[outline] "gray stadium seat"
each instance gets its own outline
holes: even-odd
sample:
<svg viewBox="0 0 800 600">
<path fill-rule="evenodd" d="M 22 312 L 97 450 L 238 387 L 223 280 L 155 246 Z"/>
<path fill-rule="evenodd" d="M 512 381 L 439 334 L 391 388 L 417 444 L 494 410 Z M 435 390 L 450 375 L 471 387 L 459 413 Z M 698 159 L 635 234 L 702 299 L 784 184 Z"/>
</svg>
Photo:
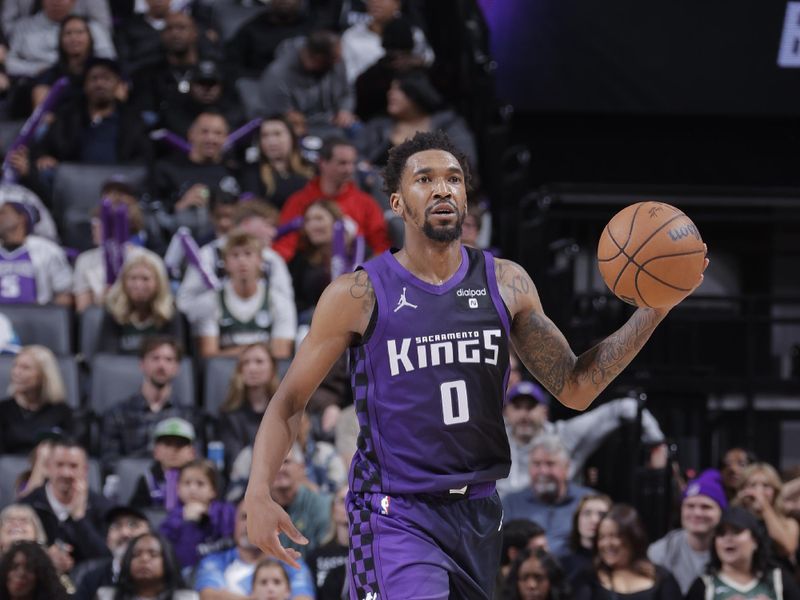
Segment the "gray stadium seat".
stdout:
<svg viewBox="0 0 800 600">
<path fill-rule="evenodd" d="M 0 313 L 4 314 L 11 322 L 23 345 L 40 344 L 47 347 L 56 355 L 66 355 L 71 353 L 73 346 L 71 326 L 72 311 L 64 307 L 52 305 L 45 306 L 33 305 L 0 305 Z"/>
<path fill-rule="evenodd" d="M 147 170 L 145 166 L 95 165 L 68 163 L 61 163 L 56 167 L 54 181 L 53 204 L 54 217 L 59 225 L 59 229 L 63 234 L 63 245 L 83 250 L 91 248 L 92 244 L 90 225 L 91 210 L 99 204 L 102 183 L 113 177 L 123 178 L 135 188 L 143 188 L 147 178 Z"/>
<path fill-rule="evenodd" d="M 66 356 L 57 357 L 59 369 L 64 383 L 66 395 L 65 401 L 67 405 L 74 409 L 81 407 L 78 368 L 74 358 Z M 12 365 L 15 357 L 10 355 L 0 355 L 0 395 L 4 396 L 9 385 Z"/>
<path fill-rule="evenodd" d="M 91 362 L 91 381 L 89 403 L 90 410 L 97 415 L 102 414 L 112 406 L 134 394 L 139 390 L 142 380 L 138 357 L 100 353 L 94 356 Z M 193 365 L 190 359 L 184 358 L 181 364 L 181 368 L 174 384 L 175 390 L 179 403 L 185 406 L 196 406 Z"/>
<path fill-rule="evenodd" d="M 211 358 L 205 361 L 203 377 L 203 406 L 207 414 L 215 418 L 219 417 L 219 409 L 226 397 L 228 392 L 230 380 L 234 372 L 238 359 L 234 357 L 230 357 L 220 356 Z"/>
<path fill-rule="evenodd" d="M 2 455 L 0 458 L 0 507 L 4 507 L 15 502 L 16 496 L 16 483 L 19 475 L 28 470 L 30 465 L 28 456 L 22 455 Z M 99 493 L 101 492 L 101 480 L 99 463 L 94 459 L 89 458 L 88 471 L 89 488 L 93 491 Z"/>
<path fill-rule="evenodd" d="M 117 503 L 124 505 L 129 504 L 138 483 L 140 476 L 147 472 L 152 462 L 151 458 L 123 458 L 117 461 L 115 468 L 115 472 L 120 478 L 117 496 Z"/>
<path fill-rule="evenodd" d="M 211 6 L 211 11 L 213 20 L 217 26 L 223 43 L 229 42 L 244 25 L 251 20 L 262 13 L 266 12 L 267 8 L 264 4 L 258 3 L 252 3 L 249 7 L 238 2 L 234 2 L 222 0 L 217 0 Z"/>
<path fill-rule="evenodd" d="M 78 318 L 78 349 L 84 360 L 89 361 L 96 354 L 99 343 L 100 328 L 103 318 L 104 312 L 104 308 L 100 306 L 89 306 Z"/>
</svg>

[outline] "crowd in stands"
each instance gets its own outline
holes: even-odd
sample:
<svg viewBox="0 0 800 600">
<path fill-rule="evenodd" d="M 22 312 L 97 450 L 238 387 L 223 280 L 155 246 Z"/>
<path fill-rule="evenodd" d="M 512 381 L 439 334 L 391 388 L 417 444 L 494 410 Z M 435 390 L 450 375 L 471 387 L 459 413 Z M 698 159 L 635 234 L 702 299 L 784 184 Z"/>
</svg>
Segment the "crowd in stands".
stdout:
<svg viewBox="0 0 800 600">
<path fill-rule="evenodd" d="M 326 284 L 364 258 L 402 243 L 379 176 L 389 148 L 418 131 L 444 130 L 477 168 L 479 156 L 475 135 L 428 74 L 437 59 L 423 23 L 399 0 L 273 0 L 265 6 L 195 0 L 4 0 L 0 41 L 0 125 L 17 129 L 30 118 L 15 144 L 6 144 L 0 198 L 0 377 L 7 396 L 0 401 L 0 599 L 335 599 L 347 597 L 347 469 L 357 444 L 358 425 L 350 396 L 347 356 L 343 356 L 311 399 L 296 442 L 282 464 L 270 492 L 306 538 L 299 569 L 267 557 L 247 540 L 244 497 L 257 427 L 308 326 Z M 800 480 L 782 476 L 741 448 L 730 449 L 721 464 L 663 492 L 678 499 L 672 531 L 661 530 L 597 486 L 585 464 L 618 429 L 641 418 L 641 444 L 651 449 L 645 469 L 658 474 L 672 469 L 659 423 L 632 398 L 613 399 L 570 419 L 550 420 L 551 397 L 514 360 L 504 412 L 512 455 L 511 475 L 497 485 L 506 509 L 496 598 L 533 599 L 799 598 L 796 575 L 800 529 Z M 463 232 L 464 244 L 487 247 L 492 223 L 484 205 L 472 201 Z M 63 179 L 71 167 L 83 192 L 69 197 Z M 227 12 L 243 14 L 248 17 L 232 28 Z M 67 322 L 61 338 L 49 318 Z"/>
</svg>

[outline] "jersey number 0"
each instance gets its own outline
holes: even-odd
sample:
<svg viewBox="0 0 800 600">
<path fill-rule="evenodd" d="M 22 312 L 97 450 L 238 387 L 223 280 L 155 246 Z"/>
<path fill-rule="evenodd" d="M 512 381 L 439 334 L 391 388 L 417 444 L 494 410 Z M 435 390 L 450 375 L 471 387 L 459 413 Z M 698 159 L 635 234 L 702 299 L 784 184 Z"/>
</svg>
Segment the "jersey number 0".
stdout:
<svg viewBox="0 0 800 600">
<path fill-rule="evenodd" d="M 469 419 L 469 410 L 466 383 L 463 379 L 455 381 L 445 382 L 440 385 L 440 390 L 442 403 L 443 417 L 445 425 L 453 425 L 467 422 Z"/>
</svg>

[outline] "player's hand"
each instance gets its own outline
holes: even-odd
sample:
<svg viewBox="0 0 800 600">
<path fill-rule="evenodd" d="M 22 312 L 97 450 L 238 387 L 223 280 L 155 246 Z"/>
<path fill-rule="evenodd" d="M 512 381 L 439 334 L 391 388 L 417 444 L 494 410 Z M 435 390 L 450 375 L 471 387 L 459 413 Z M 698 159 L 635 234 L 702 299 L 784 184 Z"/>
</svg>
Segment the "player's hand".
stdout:
<svg viewBox="0 0 800 600">
<path fill-rule="evenodd" d="M 710 262 L 707 256 L 707 246 L 704 242 L 704 249 L 706 257 L 704 261 L 703 271 L 702 271 L 696 284 L 684 295 L 673 305 L 668 307 L 652 309 L 658 312 L 662 312 L 665 314 L 668 312 L 678 304 L 694 293 L 695 290 L 703 283 L 704 277 L 704 272 L 707 268 Z"/>
<path fill-rule="evenodd" d="M 248 540 L 267 554 L 291 565 L 296 568 L 301 568 L 297 560 L 302 556 L 297 550 L 290 548 L 284 548 L 279 542 L 279 534 L 284 533 L 295 543 L 303 545 L 308 544 L 308 539 L 299 532 L 284 509 L 269 497 L 256 499 L 245 496 L 245 502 L 247 518 L 246 524 Z"/>
</svg>

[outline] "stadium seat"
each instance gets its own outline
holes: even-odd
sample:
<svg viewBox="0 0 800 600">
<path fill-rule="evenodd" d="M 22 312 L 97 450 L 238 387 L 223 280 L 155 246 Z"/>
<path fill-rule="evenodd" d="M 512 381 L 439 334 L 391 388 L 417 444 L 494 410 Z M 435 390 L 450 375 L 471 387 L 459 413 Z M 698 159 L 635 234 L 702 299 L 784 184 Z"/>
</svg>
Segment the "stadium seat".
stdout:
<svg viewBox="0 0 800 600">
<path fill-rule="evenodd" d="M 136 489 L 140 476 L 147 472 L 152 462 L 151 458 L 122 458 L 116 462 L 115 472 L 119 477 L 119 485 L 117 493 L 117 504 L 128 505 Z"/>
<path fill-rule="evenodd" d="M 72 315 L 70 310 L 61 306 L 50 305 L 46 306 L 34 305 L 0 305 L 0 313 L 4 314 L 12 323 L 22 345 L 39 344 L 48 347 L 55 355 L 66 355 L 71 353 L 73 346 L 71 326 Z"/>
<path fill-rule="evenodd" d="M 262 13 L 266 12 L 267 8 L 263 3 L 253 3 L 248 6 L 241 3 L 228 0 L 218 0 L 211 5 L 211 12 L 214 23 L 217 25 L 223 44 L 229 42 L 244 25 L 251 20 Z"/>
<path fill-rule="evenodd" d="M 59 368 L 64 384 L 66 396 L 65 401 L 67 405 L 74 409 L 78 409 L 81 406 L 78 368 L 74 358 L 67 356 L 61 356 L 57 358 Z M 0 355 L 0 393 L 5 394 L 10 382 L 10 377 L 12 365 L 15 357 L 8 355 Z"/>
<path fill-rule="evenodd" d="M 234 372 L 237 362 L 237 358 L 220 356 L 211 358 L 205 361 L 203 379 L 203 407 L 206 413 L 215 419 L 219 417 L 219 410 L 227 395 L 230 380 Z"/>
<path fill-rule="evenodd" d="M 89 408 L 93 414 L 100 415 L 119 402 L 133 395 L 139 390 L 142 380 L 138 357 L 100 353 L 94 356 L 91 362 L 91 381 L 89 403 Z M 187 406 L 195 406 L 194 370 L 191 359 L 183 358 L 181 368 L 174 384 L 176 395 L 180 404 Z"/>
<path fill-rule="evenodd" d="M 63 234 L 62 242 L 65 246 L 83 250 L 93 247 L 90 226 L 91 211 L 98 205 L 102 184 L 113 177 L 124 179 L 138 190 L 144 186 L 147 176 L 147 170 L 145 166 L 126 165 L 91 165 L 71 163 L 61 163 L 56 167 L 54 181 L 53 206 L 54 217 L 59 225 L 59 229 Z"/>
<path fill-rule="evenodd" d="M 99 343 L 99 337 L 101 324 L 103 319 L 104 311 L 103 307 L 99 306 L 89 306 L 83 313 L 78 316 L 78 349 L 84 360 L 89 361 L 96 354 Z"/>
<path fill-rule="evenodd" d="M 0 458 L 0 507 L 4 507 L 15 502 L 16 496 L 16 486 L 18 477 L 24 472 L 30 468 L 29 457 L 24 455 L 2 455 Z M 89 486 L 92 491 L 99 493 L 101 492 L 101 480 L 99 463 L 94 459 L 89 459 L 88 468 L 88 476 Z"/>
</svg>

